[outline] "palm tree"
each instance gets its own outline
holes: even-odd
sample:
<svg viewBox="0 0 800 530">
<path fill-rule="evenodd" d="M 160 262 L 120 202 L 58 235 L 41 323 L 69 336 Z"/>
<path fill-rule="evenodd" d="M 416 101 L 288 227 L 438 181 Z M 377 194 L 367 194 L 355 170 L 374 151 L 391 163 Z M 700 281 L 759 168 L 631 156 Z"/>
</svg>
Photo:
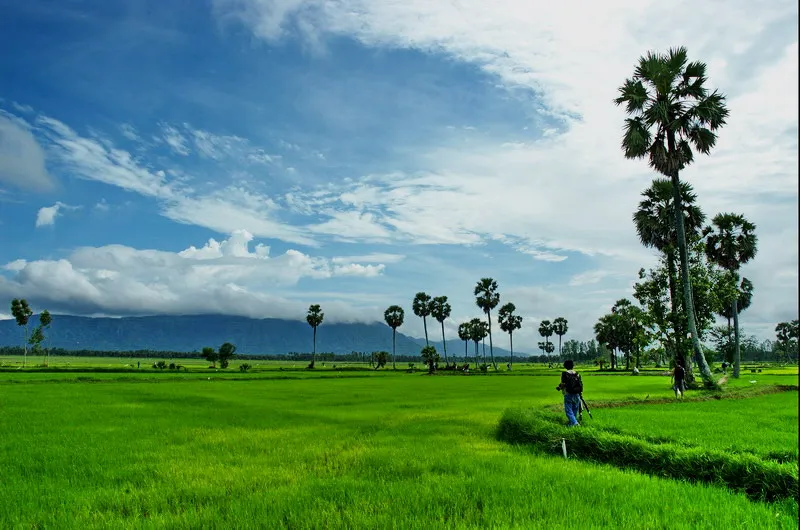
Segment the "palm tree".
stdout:
<svg viewBox="0 0 800 530">
<path fill-rule="evenodd" d="M 396 345 L 396 329 L 404 324 L 404 311 L 399 305 L 392 305 L 385 311 L 384 316 L 385 321 L 389 327 L 391 327 L 393 332 L 392 337 L 392 358 L 393 370 L 396 369 L 395 359 Z"/>
<path fill-rule="evenodd" d="M 622 146 L 626 158 L 635 159 L 647 157 L 652 168 L 671 179 L 673 186 L 673 205 L 678 244 L 685 309 L 694 354 L 705 384 L 716 385 L 701 348 L 693 308 L 686 233 L 682 213 L 679 172 L 693 161 L 693 148 L 703 154 L 709 154 L 716 142 L 716 131 L 723 126 L 729 113 L 725 104 L 725 97 L 716 91 L 709 93 L 706 87 L 706 64 L 701 62 L 687 62 L 687 49 L 681 46 L 664 54 L 649 52 L 640 59 L 633 75 L 619 88 L 620 96 L 614 100 L 616 105 L 625 105 L 629 116 L 626 120 Z"/>
<path fill-rule="evenodd" d="M 538 330 L 540 334 L 545 340 L 545 350 L 548 354 L 550 352 L 549 343 L 549 338 L 553 333 L 553 327 L 552 323 L 548 320 L 543 320 L 540 324 Z"/>
<path fill-rule="evenodd" d="M 476 298 L 476 305 L 487 315 L 488 327 L 488 335 L 490 343 L 490 353 L 493 366 L 496 371 L 497 366 L 494 360 L 493 353 L 493 348 L 491 326 L 491 320 L 490 311 L 496 307 L 499 303 L 499 293 L 497 292 L 498 286 L 496 281 L 491 278 L 483 278 L 477 282 L 474 291 Z"/>
<path fill-rule="evenodd" d="M 18 299 L 14 298 L 11 303 L 11 312 L 18 326 L 25 326 L 24 354 L 23 361 L 23 367 L 27 366 L 26 365 L 28 348 L 27 348 L 29 339 L 28 336 L 28 328 L 30 317 L 34 314 L 26 299 Z"/>
<path fill-rule="evenodd" d="M 707 229 L 706 251 L 709 260 L 732 274 L 738 284 L 738 273 L 741 266 L 754 258 L 757 251 L 757 237 L 755 233 L 756 226 L 741 215 L 729 213 L 722 213 L 715 216 L 712 220 L 713 227 Z M 731 311 L 734 323 L 734 366 L 733 377 L 738 378 L 740 374 L 740 352 L 738 312 L 738 296 L 733 296 Z"/>
<path fill-rule="evenodd" d="M 552 330 L 559 338 L 559 358 L 561 358 L 562 352 L 561 345 L 562 347 L 562 337 L 567 333 L 568 329 L 568 321 L 563 317 L 557 317 L 554 321 L 552 326 Z"/>
<path fill-rule="evenodd" d="M 441 325 L 443 341 L 443 349 L 446 365 L 450 365 L 447 356 L 444 322 L 450 316 L 451 310 L 451 306 L 448 302 L 447 296 L 441 296 L 432 298 L 431 307 L 431 314 Z"/>
<path fill-rule="evenodd" d="M 501 330 L 509 334 L 511 357 L 510 367 L 513 368 L 513 332 L 521 328 L 522 317 L 513 313 L 516 309 L 515 304 L 508 302 L 499 309 L 498 315 L 498 319 Z"/>
<path fill-rule="evenodd" d="M 486 336 L 486 323 L 478 318 L 473 318 L 469 323 L 470 339 L 475 343 L 475 351 L 476 367 L 479 363 L 478 352 L 478 345 Z M 485 362 L 485 350 L 484 352 L 484 364 Z"/>
<path fill-rule="evenodd" d="M 412 309 L 415 315 L 423 319 L 424 331 L 425 335 L 426 345 L 429 345 L 426 321 L 426 317 L 431 314 L 431 297 L 427 294 L 423 292 L 418 292 L 415 296 L 412 305 Z"/>
<path fill-rule="evenodd" d="M 313 329 L 313 346 L 312 361 L 309 366 L 309 368 L 315 368 L 316 341 L 317 327 L 321 324 L 324 318 L 324 313 L 322 313 L 321 308 L 319 304 L 311 304 L 306 317 L 307 322 Z"/>
<path fill-rule="evenodd" d="M 643 197 L 633 218 L 640 241 L 645 247 L 654 248 L 664 255 L 667 266 L 671 308 L 670 318 L 673 328 L 674 338 L 672 342 L 679 349 L 673 354 L 678 356 L 691 381 L 692 364 L 691 359 L 686 357 L 682 346 L 686 335 L 683 331 L 684 327 L 679 317 L 680 301 L 677 289 L 678 275 L 676 266 L 678 239 L 674 216 L 674 197 L 672 181 L 668 179 L 655 179 L 649 188 L 642 192 Z M 685 230 L 692 238 L 699 237 L 706 216 L 695 203 L 697 197 L 689 183 L 680 182 L 680 194 Z"/>
<path fill-rule="evenodd" d="M 734 276 L 731 278 L 735 291 L 727 303 L 716 313 L 727 320 L 727 338 L 728 344 L 732 344 L 732 329 L 733 309 L 733 296 L 736 296 L 737 306 L 737 310 L 739 314 L 746 310 L 751 305 L 754 287 L 751 281 L 747 278 L 742 278 L 740 285 L 736 286 L 737 278 Z M 729 361 L 733 360 L 731 355 Z"/>
<path fill-rule="evenodd" d="M 458 325 L 458 335 L 460 340 L 464 341 L 465 347 L 465 353 L 464 362 L 467 363 L 468 351 L 468 343 L 471 338 L 471 333 L 470 322 L 465 322 Z"/>
</svg>

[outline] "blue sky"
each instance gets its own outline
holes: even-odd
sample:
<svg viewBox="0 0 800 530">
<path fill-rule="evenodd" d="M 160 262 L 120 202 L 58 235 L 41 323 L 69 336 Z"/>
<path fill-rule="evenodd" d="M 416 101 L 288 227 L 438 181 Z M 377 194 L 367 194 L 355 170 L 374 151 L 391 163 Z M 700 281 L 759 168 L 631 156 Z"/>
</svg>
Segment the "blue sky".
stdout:
<svg viewBox="0 0 800 530">
<path fill-rule="evenodd" d="M 592 325 L 619 297 L 628 296 L 638 268 L 652 264 L 655 256 L 639 246 L 629 218 L 651 177 L 645 163 L 625 161 L 618 146 L 622 114 L 610 101 L 640 54 L 680 43 L 709 64 L 712 83 L 728 93 L 732 117 L 715 152 L 685 172 L 708 215 L 727 210 L 743 213 L 759 225 L 760 254 L 745 272 L 756 284 L 756 300 L 742 319 L 746 331 L 767 338 L 776 321 L 797 317 L 797 7 L 789 1 L 757 7 L 743 1 L 723 15 L 704 7 L 690 24 L 680 20 L 682 6 L 620 1 L 576 12 L 569 2 L 539 11 L 526 2 L 431 2 L 259 0 L 216 0 L 204 2 L 0 0 L 0 47 L 0 171 L 0 296 L 24 296 L 50 311 L 110 315 L 204 311 L 299 318 L 310 303 L 321 302 L 330 321 L 373 320 L 395 302 L 407 308 L 417 290 L 449 296 L 454 307 L 452 327 L 477 315 L 470 291 L 481 276 L 497 278 L 503 302 L 514 301 L 525 320 L 518 344 L 521 350 L 534 350 L 539 320 L 566 316 L 574 338 L 589 339 Z M 420 336 L 422 324 L 411 317 L 402 331 Z M 604 40 L 586 38 L 605 27 Z"/>
</svg>

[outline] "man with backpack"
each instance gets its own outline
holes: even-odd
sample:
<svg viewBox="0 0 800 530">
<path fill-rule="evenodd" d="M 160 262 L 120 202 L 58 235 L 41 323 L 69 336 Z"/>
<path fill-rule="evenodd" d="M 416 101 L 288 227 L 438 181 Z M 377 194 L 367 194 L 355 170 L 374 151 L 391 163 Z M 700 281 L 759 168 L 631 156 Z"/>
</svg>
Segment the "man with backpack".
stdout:
<svg viewBox="0 0 800 530">
<path fill-rule="evenodd" d="M 566 360 L 563 365 L 566 370 L 561 373 L 561 382 L 555 389 L 562 391 L 564 398 L 564 408 L 570 427 L 580 425 L 577 418 L 580 413 L 581 394 L 583 389 L 581 377 L 579 373 L 574 370 L 574 362 L 571 360 Z"/>
</svg>

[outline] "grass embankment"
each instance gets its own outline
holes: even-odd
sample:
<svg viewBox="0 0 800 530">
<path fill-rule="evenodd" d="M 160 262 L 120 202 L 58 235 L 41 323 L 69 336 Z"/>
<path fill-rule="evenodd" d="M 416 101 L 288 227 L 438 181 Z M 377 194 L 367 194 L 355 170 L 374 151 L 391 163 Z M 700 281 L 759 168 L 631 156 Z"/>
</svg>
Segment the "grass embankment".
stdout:
<svg viewBox="0 0 800 530">
<path fill-rule="evenodd" d="M 590 463 L 533 454 L 495 439 L 497 418 L 507 406 L 542 407 L 561 398 L 553 389 L 559 377 L 431 377 L 415 374 L 375 373 L 376 377 L 295 379 L 227 380 L 195 376 L 178 385 L 169 380 L 132 382 L 104 380 L 103 384 L 59 383 L 6 385 L 0 388 L 0 528 L 279 527 L 304 528 L 468 528 L 473 527 L 550 528 L 735 528 L 796 528 L 797 504 L 793 501 L 772 504 L 758 503 L 719 487 L 683 483 Z M 584 381 L 598 400 L 670 395 L 667 383 L 660 379 L 587 376 Z"/>
<path fill-rule="evenodd" d="M 744 399 L 637 405 L 621 408 L 595 408 L 595 420 L 585 416 L 582 428 L 567 428 L 558 416 L 553 413 L 534 409 L 509 409 L 502 415 L 497 435 L 507 442 L 530 445 L 545 453 L 562 454 L 564 441 L 570 454 L 575 458 L 610 464 L 655 475 L 687 480 L 721 484 L 746 493 L 753 498 L 769 500 L 796 498 L 798 490 L 797 449 L 797 390 Z"/>
</svg>

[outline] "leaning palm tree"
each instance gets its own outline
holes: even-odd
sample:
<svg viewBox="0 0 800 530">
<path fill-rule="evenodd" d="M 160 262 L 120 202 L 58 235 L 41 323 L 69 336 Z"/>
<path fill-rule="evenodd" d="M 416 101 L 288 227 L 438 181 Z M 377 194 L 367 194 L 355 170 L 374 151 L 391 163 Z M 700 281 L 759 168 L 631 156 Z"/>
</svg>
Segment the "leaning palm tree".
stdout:
<svg viewBox="0 0 800 530">
<path fill-rule="evenodd" d="M 562 317 L 557 317 L 554 321 L 552 325 L 552 330 L 559 338 L 559 347 L 558 345 L 559 358 L 561 358 L 562 352 L 561 345 L 562 347 L 562 340 L 563 336 L 567 333 L 568 329 L 568 322 L 566 318 Z"/>
<path fill-rule="evenodd" d="M 429 345 L 426 320 L 426 317 L 431 314 L 431 298 L 427 293 L 419 292 L 415 296 L 412 305 L 412 309 L 415 315 L 423 319 L 424 331 L 425 334 L 426 346 Z"/>
<path fill-rule="evenodd" d="M 673 186 L 673 212 L 677 231 L 684 304 L 695 359 L 699 365 L 702 378 L 707 385 L 716 385 L 700 345 L 693 306 L 686 233 L 682 213 L 679 172 L 693 162 L 693 149 L 708 155 L 716 142 L 716 131 L 723 126 L 728 115 L 724 96 L 715 91 L 710 94 L 706 86 L 706 64 L 701 62 L 688 62 L 686 48 L 680 47 L 663 54 L 649 52 L 640 59 L 633 75 L 619 88 L 620 96 L 614 100 L 617 105 L 624 105 L 629 116 L 626 120 L 622 146 L 626 158 L 637 159 L 647 157 L 652 168 L 671 179 Z"/>
<path fill-rule="evenodd" d="M 679 318 L 681 304 L 677 289 L 678 275 L 676 263 L 677 258 L 678 238 L 674 215 L 674 194 L 671 179 L 654 179 L 650 187 L 644 191 L 637 210 L 632 217 L 641 243 L 646 247 L 656 249 L 664 255 L 667 268 L 671 308 L 670 319 L 673 329 L 673 343 L 679 349 L 672 354 L 678 356 L 690 380 L 692 369 L 691 358 L 686 356 L 682 346 L 686 335 L 683 331 L 685 318 Z M 693 239 L 700 236 L 702 226 L 705 221 L 705 215 L 695 203 L 697 197 L 689 183 L 681 181 L 679 192 L 681 199 L 685 231 Z"/>
<path fill-rule="evenodd" d="M 446 365 L 450 365 L 447 356 L 444 322 L 450 316 L 451 310 L 451 306 L 448 302 L 447 296 L 439 296 L 432 299 L 430 308 L 431 310 L 431 314 L 441 325 L 443 341 L 443 349 Z"/>
<path fill-rule="evenodd" d="M 516 309 L 515 304 L 508 302 L 499 309 L 498 316 L 498 320 L 501 330 L 509 334 L 510 344 L 511 360 L 509 366 L 511 370 L 513 367 L 513 332 L 521 328 L 522 317 L 513 313 Z"/>
<path fill-rule="evenodd" d="M 713 227 L 707 229 L 706 251 L 709 260 L 730 273 L 738 283 L 738 275 L 740 267 L 753 259 L 757 251 L 757 237 L 755 233 L 756 226 L 741 215 L 729 213 L 722 213 L 715 216 L 712 221 Z M 738 296 L 733 296 L 731 311 L 733 317 L 734 327 L 734 366 L 733 377 L 738 378 L 740 374 L 740 352 L 738 312 Z"/>
<path fill-rule="evenodd" d="M 457 333 L 460 340 L 464 341 L 465 347 L 465 351 L 464 362 L 467 363 L 468 353 L 468 344 L 471 339 L 470 322 L 465 322 L 460 324 L 459 324 Z"/>
<path fill-rule="evenodd" d="M 392 358 L 393 370 L 396 370 L 395 358 L 396 348 L 396 332 L 397 328 L 403 325 L 404 319 L 404 311 L 399 305 L 393 305 L 386 309 L 384 315 L 384 319 L 388 326 L 392 328 Z"/>
<path fill-rule="evenodd" d="M 315 368 L 316 343 L 317 327 L 321 324 L 324 318 L 324 313 L 322 313 L 321 308 L 319 304 L 311 304 L 306 317 L 307 322 L 313 329 L 313 347 L 312 360 L 308 368 Z"/>
<path fill-rule="evenodd" d="M 490 353 L 493 366 L 496 371 L 497 366 L 494 360 L 493 353 L 493 348 L 491 326 L 491 320 L 490 311 L 496 307 L 499 303 L 499 293 L 497 292 L 498 286 L 496 281 L 491 278 L 483 278 L 477 282 L 473 292 L 476 297 L 476 305 L 487 315 L 488 329 L 488 334 L 490 345 Z"/>
</svg>

